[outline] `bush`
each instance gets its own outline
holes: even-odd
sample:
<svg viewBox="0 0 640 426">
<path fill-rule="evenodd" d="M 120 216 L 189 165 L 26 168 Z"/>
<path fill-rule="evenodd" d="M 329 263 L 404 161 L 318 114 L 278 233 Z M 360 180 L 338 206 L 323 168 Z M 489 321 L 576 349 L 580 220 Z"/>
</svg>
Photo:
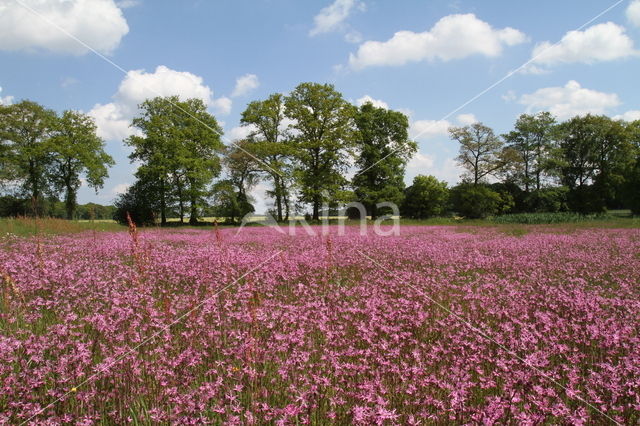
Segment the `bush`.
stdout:
<svg viewBox="0 0 640 426">
<path fill-rule="evenodd" d="M 449 196 L 449 192 L 446 182 L 439 181 L 433 176 L 418 175 L 414 179 L 412 185 L 405 190 L 405 198 L 401 208 L 401 216 L 417 219 L 427 218 L 442 215 L 446 210 Z"/>
<path fill-rule="evenodd" d="M 526 195 L 525 198 L 526 211 L 531 212 L 547 212 L 552 213 L 568 211 L 567 198 L 568 188 L 564 187 L 551 187 L 541 189 L 538 191 L 534 191 Z"/>
<path fill-rule="evenodd" d="M 154 183 L 141 181 L 139 180 L 124 193 L 120 195 L 114 203 L 115 209 L 113 213 L 113 219 L 122 224 L 127 224 L 127 214 L 128 212 L 132 219 L 138 226 L 151 225 L 155 223 L 156 212 L 160 209 L 158 197 L 153 195 L 157 193 Z"/>
<path fill-rule="evenodd" d="M 500 213 L 500 209 L 504 208 L 505 202 L 499 193 L 496 192 L 484 185 L 476 185 L 469 183 L 462 183 L 451 189 L 450 193 L 452 209 L 458 214 L 467 218 L 483 218 Z"/>
<path fill-rule="evenodd" d="M 532 213 L 512 214 L 495 217 L 491 221 L 500 224 L 548 224 L 571 223 L 599 220 L 605 220 L 610 218 L 610 216 L 602 214 L 583 215 L 578 213 L 568 212 L 561 213 Z"/>
</svg>

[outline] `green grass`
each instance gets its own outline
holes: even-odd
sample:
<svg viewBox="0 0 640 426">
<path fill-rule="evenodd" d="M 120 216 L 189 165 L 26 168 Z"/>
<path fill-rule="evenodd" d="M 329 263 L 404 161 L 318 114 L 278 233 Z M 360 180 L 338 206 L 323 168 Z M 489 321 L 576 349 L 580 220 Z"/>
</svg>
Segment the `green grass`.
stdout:
<svg viewBox="0 0 640 426">
<path fill-rule="evenodd" d="M 0 237 L 9 234 L 21 236 L 27 236 L 39 234 L 54 235 L 84 232 L 85 231 L 119 231 L 127 228 L 112 221 L 71 221 L 62 219 L 48 218 L 32 218 L 20 217 L 18 218 L 0 218 Z"/>
<path fill-rule="evenodd" d="M 517 235 L 523 235 L 529 232 L 525 227 L 537 225 L 547 225 L 553 228 L 559 226 L 572 229 L 589 228 L 640 228 L 640 217 L 632 217 L 626 212 L 611 212 L 606 215 L 581 215 L 574 213 L 535 213 L 504 215 L 486 219 L 464 219 L 456 217 L 441 217 L 426 219 L 401 219 L 399 224 L 407 226 L 454 226 L 466 229 L 474 227 L 498 227 L 508 234 Z M 70 221 L 62 219 L 44 218 L 37 219 L 21 217 L 19 218 L 0 218 L 0 237 L 9 234 L 21 236 L 27 236 L 39 234 L 48 235 L 54 235 L 74 233 L 89 231 L 121 231 L 127 228 L 111 220 L 100 220 L 92 221 L 82 220 Z M 213 228 L 213 223 L 205 219 L 197 226 L 192 226 L 187 223 L 183 225 L 173 222 L 165 229 L 202 229 Z M 357 226 L 361 223 L 357 220 L 345 220 L 345 226 Z M 235 225 L 220 223 L 218 227 L 223 228 L 235 227 Z M 249 226 L 262 226 L 258 220 L 247 224 Z M 328 221 L 332 225 L 339 224 L 337 219 L 332 219 Z M 374 222 L 368 219 L 367 225 L 372 226 Z M 281 227 L 289 227 L 288 223 L 282 223 Z M 392 221 L 385 221 L 386 224 L 392 224 Z"/>
</svg>

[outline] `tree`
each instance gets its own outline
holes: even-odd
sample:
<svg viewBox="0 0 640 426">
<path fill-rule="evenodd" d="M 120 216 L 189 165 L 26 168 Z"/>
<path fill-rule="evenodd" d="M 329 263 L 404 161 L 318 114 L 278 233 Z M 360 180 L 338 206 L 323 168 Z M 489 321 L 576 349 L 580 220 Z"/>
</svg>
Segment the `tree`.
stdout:
<svg viewBox="0 0 640 426">
<path fill-rule="evenodd" d="M 227 173 L 229 177 L 228 181 L 234 189 L 239 203 L 248 203 L 249 198 L 248 191 L 258 183 L 258 174 L 261 169 L 258 165 L 259 161 L 248 151 L 254 143 L 248 140 L 241 140 L 226 148 L 226 154 L 223 161 L 227 169 Z"/>
<path fill-rule="evenodd" d="M 161 209 L 160 200 L 158 193 L 161 189 L 157 180 L 152 180 L 138 179 L 133 185 L 128 188 L 126 192 L 120 194 L 114 203 L 113 219 L 122 224 L 128 224 L 127 215 L 128 213 L 135 224 L 139 225 L 152 225 L 155 223 L 156 213 Z"/>
<path fill-rule="evenodd" d="M 254 211 L 254 207 L 249 201 L 247 195 L 237 191 L 234 184 L 231 180 L 227 179 L 216 183 L 213 188 L 213 212 L 214 216 L 227 218 L 233 223 L 237 218 L 241 218 L 245 215 Z"/>
<path fill-rule="evenodd" d="M 447 183 L 443 181 L 439 181 L 433 176 L 418 175 L 414 177 L 412 185 L 405 190 L 405 198 L 401 210 L 402 215 L 411 218 L 420 219 L 443 215 L 446 210 L 449 196 L 449 191 L 447 187 Z"/>
<path fill-rule="evenodd" d="M 336 91 L 331 84 L 301 83 L 285 98 L 285 112 L 287 117 L 294 121 L 288 126 L 297 133 L 292 138 L 292 144 L 297 165 L 296 174 L 301 187 L 300 196 L 301 201 L 311 203 L 313 208 L 312 218 L 318 221 L 321 203 L 327 198 L 332 199 L 346 182 L 343 173 L 347 167 L 347 160 L 353 144 L 353 106 L 346 102 L 340 93 Z"/>
<path fill-rule="evenodd" d="M 539 192 L 541 188 L 545 173 L 549 167 L 548 160 L 552 149 L 555 118 L 548 112 L 542 112 L 535 115 L 522 114 L 516 122 L 514 130 L 504 135 L 507 146 L 517 153 L 517 164 L 514 179 L 528 194 L 532 188 Z"/>
<path fill-rule="evenodd" d="M 560 144 L 559 157 L 556 161 L 562 183 L 569 188 L 568 200 L 571 209 L 582 213 L 603 211 L 620 190 L 624 180 L 624 171 L 627 167 L 630 160 L 631 147 L 625 127 L 621 123 L 604 116 L 595 116 L 589 114 L 585 116 L 577 116 L 563 123 L 558 126 L 558 136 Z"/>
<path fill-rule="evenodd" d="M 249 138 L 252 144 L 246 146 L 255 160 L 254 167 L 269 176 L 273 183 L 273 194 L 275 201 L 276 212 L 278 221 L 283 221 L 283 206 L 286 211 L 286 220 L 289 213 L 288 199 L 289 197 L 288 184 L 290 180 L 292 147 L 289 138 L 289 134 L 285 125 L 285 106 L 283 94 L 276 93 L 261 101 L 254 101 L 250 103 L 242 114 L 241 124 L 252 129 Z"/>
<path fill-rule="evenodd" d="M 26 100 L 16 104 L 5 106 L 0 105 L 0 140 L 2 144 L 1 152 L 8 167 L 4 171 L 7 180 L 21 184 L 23 192 L 31 198 L 34 209 L 33 213 L 37 215 L 42 213 L 41 199 L 44 193 L 52 194 L 52 187 L 48 172 L 51 164 L 51 150 L 50 143 L 55 127 L 56 115 L 54 111 L 45 108 L 37 103 Z"/>
<path fill-rule="evenodd" d="M 469 218 L 484 218 L 499 213 L 501 205 L 503 202 L 499 193 L 495 192 L 485 185 L 469 183 L 464 182 L 451 189 L 450 195 L 451 197 L 451 204 L 454 211 L 463 216 Z"/>
<path fill-rule="evenodd" d="M 107 167 L 115 164 L 112 158 L 104 150 L 104 143 L 96 134 L 96 126 L 93 119 L 81 113 L 73 111 L 65 111 L 57 121 L 55 135 L 51 140 L 52 159 L 51 178 L 57 188 L 65 192 L 65 206 L 67 219 L 73 219 L 76 206 L 77 191 L 81 184 L 80 177 L 84 175 L 89 186 L 96 189 L 101 188 L 108 175 Z"/>
<path fill-rule="evenodd" d="M 177 157 L 177 169 L 182 169 L 187 180 L 190 205 L 190 224 L 197 224 L 198 210 L 202 205 L 207 194 L 207 187 L 215 177 L 220 174 L 221 166 L 219 155 L 223 150 L 224 146 L 221 141 L 222 129 L 212 115 L 207 112 L 205 104 L 199 99 L 190 99 L 180 103 L 179 114 L 180 118 L 179 147 L 183 148 L 178 151 L 181 155 Z"/>
<path fill-rule="evenodd" d="M 376 204 L 385 201 L 400 205 L 404 197 L 404 176 L 406 164 L 417 150 L 417 144 L 409 139 L 408 132 L 409 123 L 407 118 L 403 113 L 375 107 L 368 101 L 355 112 L 355 143 L 359 152 L 356 161 L 356 165 L 359 169 L 352 182 L 357 199 L 362 203 L 373 220 L 377 217 Z"/>
<path fill-rule="evenodd" d="M 630 208 L 633 214 L 640 215 L 640 120 L 626 124 L 626 129 L 631 151 L 629 156 L 632 160 L 628 165 L 625 171 L 624 195 L 625 203 L 625 207 Z"/>
<path fill-rule="evenodd" d="M 219 172 L 221 167 L 218 154 L 223 148 L 220 138 L 222 131 L 214 117 L 207 112 L 204 103 L 198 99 L 179 100 L 177 96 L 170 97 L 158 97 L 144 102 L 140 105 L 141 115 L 133 120 L 133 126 L 141 130 L 142 136 L 135 135 L 128 138 L 125 143 L 135 148 L 129 158 L 133 161 L 139 161 L 141 165 L 137 173 L 138 179 L 153 180 L 157 182 L 160 207 L 161 224 L 165 225 L 169 203 L 172 197 L 177 197 L 181 207 L 183 200 L 188 199 L 190 204 L 190 223 L 197 223 L 198 210 L 206 193 L 206 187 Z"/>
<path fill-rule="evenodd" d="M 504 166 L 505 162 L 504 158 L 503 143 L 494 133 L 492 129 L 480 123 L 474 123 L 474 124 L 462 127 L 453 127 L 449 129 L 450 137 L 460 143 L 460 152 L 457 160 L 459 164 L 467 170 L 473 184 L 477 185 L 487 176 L 494 174 Z"/>
</svg>

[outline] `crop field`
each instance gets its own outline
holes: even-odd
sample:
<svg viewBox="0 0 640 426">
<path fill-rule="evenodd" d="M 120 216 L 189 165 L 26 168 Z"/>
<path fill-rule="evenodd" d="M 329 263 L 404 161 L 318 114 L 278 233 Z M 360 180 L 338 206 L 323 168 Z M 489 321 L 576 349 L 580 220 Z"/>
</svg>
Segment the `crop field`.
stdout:
<svg viewBox="0 0 640 426">
<path fill-rule="evenodd" d="M 348 227 L 342 236 L 334 226 L 327 235 L 307 235 L 302 228 L 294 237 L 268 228 L 147 230 L 143 232 L 89 232 L 43 237 L 4 236 L 0 241 L 0 424 L 360 424 L 365 425 L 474 423 L 493 424 L 638 424 L 640 413 L 640 229 L 587 229 L 535 226 L 522 233 L 508 233 L 499 227 L 403 226 L 397 236 L 360 235 L 358 227 Z"/>
</svg>

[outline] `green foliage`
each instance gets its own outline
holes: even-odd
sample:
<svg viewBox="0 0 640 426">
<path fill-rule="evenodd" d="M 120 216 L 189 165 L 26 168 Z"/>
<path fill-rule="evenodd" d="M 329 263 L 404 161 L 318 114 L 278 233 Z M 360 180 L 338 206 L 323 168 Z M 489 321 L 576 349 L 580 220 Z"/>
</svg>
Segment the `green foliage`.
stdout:
<svg viewBox="0 0 640 426">
<path fill-rule="evenodd" d="M 461 183 L 450 190 L 451 203 L 453 211 L 464 217 L 473 219 L 486 217 L 498 214 L 503 207 L 505 202 L 499 194 L 488 187 L 484 185 L 475 185 L 471 183 Z"/>
<path fill-rule="evenodd" d="M 555 118 L 548 112 L 542 112 L 535 115 L 522 114 L 516 122 L 514 130 L 503 136 L 507 145 L 516 155 L 506 168 L 507 178 L 516 183 L 527 193 L 532 189 L 538 191 L 542 189 L 543 182 L 546 180 L 550 165 L 549 159 L 553 150 Z"/>
<path fill-rule="evenodd" d="M 62 116 L 57 120 L 55 136 L 51 139 L 51 151 L 52 157 L 50 173 L 51 179 L 57 189 L 65 192 L 66 219 L 73 219 L 76 206 L 77 191 L 81 183 L 80 179 L 81 175 L 85 175 L 87 184 L 97 190 L 103 186 L 105 180 L 108 176 L 107 168 L 115 164 L 114 160 L 104 150 L 104 142 L 96 134 L 96 126 L 92 118 L 74 111 L 65 111 Z"/>
<path fill-rule="evenodd" d="M 412 185 L 405 190 L 405 198 L 401 208 L 401 212 L 402 216 L 414 219 L 420 219 L 429 218 L 442 215 L 446 211 L 449 199 L 449 190 L 447 187 L 447 183 L 443 181 L 439 181 L 433 176 L 418 175 L 413 180 Z"/>
<path fill-rule="evenodd" d="M 107 175 L 107 167 L 114 164 L 113 159 L 103 151 L 104 142 L 96 136 L 96 125 L 90 117 L 74 111 L 66 111 L 59 117 L 52 111 L 30 101 L 23 101 L 18 104 L 0 107 L 0 162 L 2 169 L 0 180 L 20 185 L 22 195 L 31 198 L 33 207 L 30 212 L 40 215 L 51 213 L 45 205 L 45 196 L 55 196 L 64 190 L 66 215 L 68 219 L 73 218 L 76 205 L 76 195 L 81 182 L 80 177 L 84 176 L 89 186 L 97 189 L 102 186 Z"/>
<path fill-rule="evenodd" d="M 158 182 L 154 180 L 149 180 L 139 179 L 123 193 L 119 195 L 114 204 L 115 209 L 113 212 L 113 220 L 121 224 L 127 224 L 127 214 L 129 214 L 132 220 L 138 225 L 142 226 L 155 224 L 156 220 L 156 213 L 160 207 L 160 202 L 156 195 L 158 192 Z"/>
<path fill-rule="evenodd" d="M 355 118 L 356 131 L 355 136 L 356 145 L 359 152 L 356 161 L 358 170 L 352 182 L 357 199 L 366 207 L 368 213 L 374 220 L 377 216 L 376 204 L 382 202 L 390 202 L 400 205 L 404 197 L 404 176 L 406 164 L 417 150 L 417 144 L 409 139 L 408 132 L 409 123 L 407 117 L 402 113 L 381 108 L 377 108 L 370 103 L 365 103 L 356 111 Z"/>
<path fill-rule="evenodd" d="M 223 148 L 220 138 L 222 131 L 215 118 L 207 112 L 206 107 L 200 99 L 189 99 L 183 102 L 176 96 L 170 97 L 159 97 L 145 101 L 140 105 L 141 115 L 133 120 L 132 125 L 141 131 L 142 136 L 131 136 L 125 142 L 134 149 L 129 159 L 141 163 L 136 176 L 146 181 L 155 181 L 154 187 L 158 198 L 161 223 L 166 225 L 167 213 L 172 199 L 177 201 L 182 221 L 184 214 L 184 203 L 188 201 L 190 208 L 190 223 L 197 223 L 199 209 L 203 207 L 208 185 L 221 169 L 219 154 Z"/>
<path fill-rule="evenodd" d="M 491 219 L 492 223 L 503 224 L 549 224 L 572 223 L 578 223 L 587 221 L 608 220 L 612 218 L 610 216 L 603 214 L 596 214 L 584 215 L 572 212 L 564 212 L 562 213 L 526 213 L 497 216 Z"/>
<path fill-rule="evenodd" d="M 250 126 L 254 129 L 250 134 L 248 139 L 250 143 L 243 145 L 244 153 L 249 153 L 252 160 L 252 169 L 268 176 L 272 182 L 273 187 L 270 193 L 274 197 L 277 221 L 281 221 L 289 217 L 289 205 L 292 168 L 292 158 L 294 151 L 291 142 L 290 134 L 285 125 L 285 99 L 281 93 L 271 94 L 266 100 L 250 102 L 242 114 L 241 125 Z"/>
<path fill-rule="evenodd" d="M 525 195 L 524 200 L 524 206 L 523 210 L 531 212 L 548 212 L 550 213 L 563 212 L 568 210 L 567 198 L 568 192 L 568 188 L 561 186 L 559 187 L 548 187 L 533 191 Z"/>
<path fill-rule="evenodd" d="M 313 205 L 313 219 L 318 221 L 320 207 L 323 201 L 329 201 L 347 183 L 343 175 L 347 167 L 347 159 L 352 153 L 354 136 L 353 123 L 354 107 L 345 101 L 340 93 L 336 91 L 331 84 L 301 83 L 285 99 L 285 113 L 293 122 L 290 126 L 292 133 L 292 143 L 296 165 L 295 175 L 300 187 L 300 200 Z"/>
<path fill-rule="evenodd" d="M 5 106 L 0 105 L 0 137 L 4 179 L 15 183 L 19 183 L 23 193 L 33 199 L 33 214 L 44 214 L 41 197 L 46 194 L 52 194 L 52 187 L 48 171 L 51 163 L 51 138 L 55 132 L 56 116 L 54 111 L 45 108 L 34 102 L 26 100 L 16 104 Z"/>
<path fill-rule="evenodd" d="M 625 127 L 621 122 L 614 121 L 605 116 L 587 115 L 583 117 L 575 117 L 570 120 L 559 125 L 557 132 L 560 143 L 559 157 L 556 162 L 562 183 L 569 188 L 568 200 L 569 206 L 572 210 L 582 213 L 597 212 L 604 212 L 608 204 L 616 197 L 616 193 L 624 180 L 624 171 L 628 166 L 629 156 L 631 152 L 631 147 Z"/>
<path fill-rule="evenodd" d="M 483 181 L 487 177 L 496 173 L 505 165 L 505 160 L 502 158 L 504 154 L 502 149 L 504 144 L 494 133 L 492 129 L 480 123 L 475 123 L 471 125 L 462 127 L 453 127 L 449 129 L 451 139 L 456 140 L 460 145 L 460 152 L 457 160 L 460 165 L 467 170 L 467 177 L 476 185 Z"/>
<path fill-rule="evenodd" d="M 236 191 L 236 187 L 232 181 L 228 179 L 217 182 L 214 186 L 212 191 L 213 195 L 214 204 L 211 210 L 212 215 L 216 217 L 223 217 L 232 223 L 248 214 L 255 211 L 253 205 L 249 202 L 248 197 L 244 193 Z"/>
</svg>

